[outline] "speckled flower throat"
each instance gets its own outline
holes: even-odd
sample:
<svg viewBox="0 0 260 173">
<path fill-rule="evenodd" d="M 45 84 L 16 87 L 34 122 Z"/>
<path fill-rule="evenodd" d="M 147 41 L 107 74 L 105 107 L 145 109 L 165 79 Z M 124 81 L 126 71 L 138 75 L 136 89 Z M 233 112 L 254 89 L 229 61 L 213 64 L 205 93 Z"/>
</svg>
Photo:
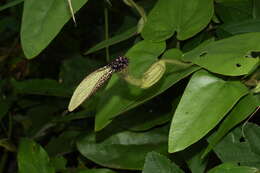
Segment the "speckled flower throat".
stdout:
<svg viewBox="0 0 260 173">
<path fill-rule="evenodd" d="M 129 62 L 129 61 L 126 57 L 120 56 L 119 57 L 112 61 L 108 66 L 110 66 L 113 71 L 113 72 L 117 72 L 121 71 L 127 67 Z"/>
</svg>

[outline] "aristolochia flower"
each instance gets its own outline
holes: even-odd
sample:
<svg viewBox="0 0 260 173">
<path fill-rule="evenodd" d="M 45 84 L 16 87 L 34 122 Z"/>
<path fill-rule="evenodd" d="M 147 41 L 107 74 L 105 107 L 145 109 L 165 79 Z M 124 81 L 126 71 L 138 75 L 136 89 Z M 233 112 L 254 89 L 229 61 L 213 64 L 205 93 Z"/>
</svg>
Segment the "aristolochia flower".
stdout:
<svg viewBox="0 0 260 173">
<path fill-rule="evenodd" d="M 87 76 L 78 86 L 75 90 L 70 101 L 68 108 L 69 112 L 74 110 L 82 103 L 88 98 L 92 95 L 111 77 L 113 73 L 122 71 L 124 69 L 128 66 L 128 59 L 124 57 L 120 56 L 109 64 L 103 67 L 98 69 Z"/>
</svg>

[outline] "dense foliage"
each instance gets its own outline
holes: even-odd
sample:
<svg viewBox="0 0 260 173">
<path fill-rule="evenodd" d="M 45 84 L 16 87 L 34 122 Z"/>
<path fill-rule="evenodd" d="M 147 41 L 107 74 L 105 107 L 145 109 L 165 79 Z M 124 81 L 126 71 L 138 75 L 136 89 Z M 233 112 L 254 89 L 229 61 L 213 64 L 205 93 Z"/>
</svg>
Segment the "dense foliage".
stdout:
<svg viewBox="0 0 260 173">
<path fill-rule="evenodd" d="M 260 44 L 260 0 L 254 0 L 91 0 L 2 0 L 0 4 L 0 173 L 130 173 L 204 173 L 260 173 L 260 123 L 257 113 L 260 106 L 260 70 L 259 66 Z M 122 72 L 113 73 L 111 78 L 93 95 L 97 81 L 111 71 L 94 71 L 104 66 L 119 56 L 126 56 L 129 60 L 128 68 Z M 68 111 L 68 106 L 73 92 L 78 85 L 88 74 L 92 74 L 79 91 L 83 96 L 89 92 L 92 96 L 80 105 L 84 99 L 73 101 L 73 111 Z"/>
</svg>

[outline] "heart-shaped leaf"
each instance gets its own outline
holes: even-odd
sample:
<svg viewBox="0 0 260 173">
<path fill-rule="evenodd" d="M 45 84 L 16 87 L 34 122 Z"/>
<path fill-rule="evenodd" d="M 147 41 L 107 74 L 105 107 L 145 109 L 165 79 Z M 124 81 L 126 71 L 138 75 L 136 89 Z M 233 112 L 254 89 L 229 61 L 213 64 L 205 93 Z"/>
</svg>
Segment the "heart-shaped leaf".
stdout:
<svg viewBox="0 0 260 173">
<path fill-rule="evenodd" d="M 71 14 L 67 0 L 44 0 L 40 1 L 36 0 L 26 0 L 24 3 L 24 8 L 23 13 L 21 33 L 21 41 L 24 53 L 28 59 L 34 58 L 36 56 L 44 49 L 48 46 L 48 44 L 52 41 L 62 28 L 67 21 L 71 18 Z M 72 0 L 72 6 L 75 13 L 89 0 Z"/>
<path fill-rule="evenodd" d="M 180 40 L 184 40 L 189 38 L 193 36 L 204 28 L 210 21 L 213 15 L 213 0 L 170 0 L 172 1 L 166 0 L 158 0 L 157 4 L 154 7 L 148 16 L 147 21 L 143 29 L 142 33 L 141 33 L 144 39 L 151 40 L 156 42 L 165 40 L 169 38 L 177 31 L 177 38 Z"/>
<path fill-rule="evenodd" d="M 211 74 L 206 71 L 202 70 L 195 73 L 191 79 L 188 85 L 174 114 L 171 126 L 169 137 L 169 152 L 176 152 L 182 150 L 201 139 L 205 135 L 218 124 L 218 123 L 234 105 L 240 98 L 248 92 L 247 88 L 244 85 L 237 81 L 226 81 Z"/>
<path fill-rule="evenodd" d="M 184 54 L 183 59 L 185 61 L 189 61 L 198 65 L 212 72 L 230 76 L 234 76 L 245 75 L 251 72 L 255 68 L 259 65 L 259 59 L 258 54 L 260 51 L 260 45 L 258 44 L 260 41 L 260 32 L 256 33 L 250 33 L 238 35 L 207 44 L 208 45 L 199 46 L 193 50 Z"/>
</svg>

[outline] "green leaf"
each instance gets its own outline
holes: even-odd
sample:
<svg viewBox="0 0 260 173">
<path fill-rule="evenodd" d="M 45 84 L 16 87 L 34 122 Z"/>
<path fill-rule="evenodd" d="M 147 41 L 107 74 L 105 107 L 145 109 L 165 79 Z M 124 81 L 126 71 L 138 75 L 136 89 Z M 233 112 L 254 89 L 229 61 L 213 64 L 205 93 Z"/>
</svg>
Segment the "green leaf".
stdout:
<svg viewBox="0 0 260 173">
<path fill-rule="evenodd" d="M 217 15 L 224 23 L 228 23 L 233 22 L 246 20 L 252 18 L 252 1 L 250 0 L 216 0 L 215 9 Z"/>
<path fill-rule="evenodd" d="M 253 18 L 259 19 L 260 17 L 260 2 L 257 0 L 253 0 Z"/>
<path fill-rule="evenodd" d="M 231 23 L 228 23 L 221 26 L 219 28 L 234 35 L 239 34 L 251 32 L 260 32 L 260 20 L 258 19 L 249 19 L 251 20 L 239 21 Z"/>
<path fill-rule="evenodd" d="M 75 141 L 79 134 L 81 134 L 77 131 L 74 131 L 70 130 L 72 131 L 66 131 L 62 133 L 62 134 L 57 137 L 52 137 L 49 143 L 47 144 L 46 149 L 46 150 L 50 156 L 54 156 L 61 155 L 68 153 L 74 150 L 75 148 Z"/>
<path fill-rule="evenodd" d="M 154 43 L 147 41 L 143 40 L 134 45 L 133 47 L 128 50 L 125 56 L 128 57 L 130 62 L 129 65 L 128 69 L 130 74 L 138 78 L 141 78 L 144 72 L 149 69 L 149 68 L 152 64 L 158 60 L 157 57 L 165 51 L 166 47 L 166 42 Z"/>
<path fill-rule="evenodd" d="M 126 111 L 131 109 L 160 94 L 177 82 L 186 77 L 195 71 L 199 69 L 198 67 L 185 67 L 177 65 L 168 65 L 165 74 L 162 79 L 149 89 L 141 89 L 132 85 L 128 84 L 117 76 L 116 75 L 112 77 L 106 88 L 101 95 L 101 100 L 98 106 L 98 110 L 95 121 L 95 130 L 100 130 L 110 123 L 111 119 Z M 139 49 L 135 51 L 137 53 L 132 57 L 130 57 L 130 64 L 132 71 L 144 71 L 146 66 L 149 67 L 149 65 L 156 61 L 156 57 L 162 52 L 158 52 L 153 55 L 148 54 L 149 51 L 152 51 L 153 47 L 144 46 Z M 169 59 L 174 58 L 180 59 L 182 53 L 177 49 L 171 49 L 164 54 L 162 58 Z M 144 57 L 139 57 L 140 51 Z"/>
<path fill-rule="evenodd" d="M 103 169 L 105 168 L 101 169 L 91 169 L 81 170 L 75 173 L 116 173 L 114 171 L 107 169 Z"/>
<path fill-rule="evenodd" d="M 172 162 L 166 157 L 158 153 L 154 152 L 149 152 L 146 157 L 144 167 L 142 173 L 185 173 L 173 162 Z"/>
<path fill-rule="evenodd" d="M 213 15 L 213 0 L 188 0 L 184 1 L 180 0 L 174 0 L 170 1 L 166 0 L 158 0 L 157 4 L 154 7 L 150 13 L 149 13 L 147 21 L 143 29 L 142 34 L 143 38 L 149 40 L 156 41 L 156 42 L 165 40 L 173 36 L 174 33 L 177 32 L 177 38 L 180 40 L 185 40 L 193 36 L 207 26 L 211 19 Z"/>
<path fill-rule="evenodd" d="M 133 36 L 137 33 L 137 28 L 135 27 L 133 27 L 113 37 L 103 41 L 99 43 L 93 47 L 91 48 L 86 52 L 83 54 L 87 55 L 91 53 L 95 52 L 104 48 L 118 43 L 128 39 Z"/>
<path fill-rule="evenodd" d="M 0 7 L 0 12 L 4 10 L 17 5 L 23 2 L 25 0 L 13 0 L 1 6 Z"/>
<path fill-rule="evenodd" d="M 66 168 L 67 161 L 64 157 L 60 156 L 55 156 L 57 157 L 53 157 L 49 160 L 52 160 L 49 162 L 51 162 L 56 171 L 56 172 L 61 170 L 65 170 Z"/>
<path fill-rule="evenodd" d="M 51 163 L 49 158 L 47 154 L 43 148 L 39 145 L 30 139 L 22 138 L 20 141 L 20 143 L 18 153 L 18 162 L 19 172 L 22 173 L 55 173 L 55 170 Z"/>
<path fill-rule="evenodd" d="M 27 112 L 25 118 L 27 124 L 23 124 L 25 125 L 24 129 L 27 136 L 32 137 L 39 137 L 45 135 L 46 131 L 46 130 L 55 125 L 52 121 L 55 117 L 54 115 L 59 111 L 62 110 L 64 110 L 64 104 L 60 105 L 57 102 L 49 101 L 48 104 L 44 104 L 42 103 L 27 110 Z"/>
<path fill-rule="evenodd" d="M 244 140 L 241 128 L 241 126 L 232 131 L 225 137 L 214 147 L 214 151 L 222 162 L 231 162 L 236 163 L 243 166 L 253 166 L 255 167 L 260 168 L 260 156 L 253 152 L 252 151 L 249 144 L 247 140 Z"/>
<path fill-rule="evenodd" d="M 192 144 L 196 142 L 204 136 L 219 123 L 219 122 L 241 97 L 245 95 L 248 91 L 244 85 L 237 81 L 226 81 L 211 74 L 206 71 L 202 70 L 194 74 L 185 90 L 180 102 L 174 114 L 170 130 L 169 139 L 169 152 L 176 152 L 184 149 Z"/>
<path fill-rule="evenodd" d="M 77 86 L 87 75 L 94 71 L 98 68 L 102 66 L 103 64 L 96 60 L 97 59 L 85 58 L 80 55 L 76 54 L 75 54 L 70 55 L 74 58 L 69 58 L 63 61 L 63 62 L 60 68 L 59 81 L 61 81 L 61 83 L 71 88 L 73 87 L 73 88 Z"/>
<path fill-rule="evenodd" d="M 134 132 L 126 131 L 115 134 L 106 139 L 99 142 L 95 140 L 94 134 L 87 135 L 81 138 L 77 143 L 77 147 L 81 154 L 90 160 L 100 165 L 107 167 L 120 169 L 141 170 L 143 166 L 145 159 L 146 154 L 151 151 L 157 151 L 166 154 L 167 152 L 167 144 L 168 126 L 163 126 L 165 127 L 158 128 L 145 132 Z"/>
<path fill-rule="evenodd" d="M 258 44 L 260 40 L 260 32 L 258 33 L 250 33 L 238 35 L 229 38 L 214 42 L 212 42 L 204 46 L 199 46 L 193 50 L 184 54 L 183 59 L 185 61 L 189 61 L 198 65 L 212 72 L 216 73 L 230 76 L 234 76 L 245 75 L 249 73 L 255 68 L 256 68 L 259 63 L 259 57 L 254 57 L 253 53 L 259 51 L 260 51 L 260 45 Z"/>
<path fill-rule="evenodd" d="M 180 99 L 177 97 L 174 101 L 173 105 L 169 105 L 164 103 L 164 101 L 169 100 L 168 97 L 158 98 L 159 97 L 156 98 L 151 100 L 146 103 L 145 103 L 140 106 L 129 111 L 128 111 L 121 116 L 119 116 L 114 119 L 112 123 L 125 129 L 128 129 L 134 131 L 143 131 L 148 130 L 159 125 L 165 124 L 165 123 L 169 122 L 172 118 L 173 111 L 175 110 Z M 173 109 L 171 108 L 169 107 L 173 107 Z"/>
<path fill-rule="evenodd" d="M 24 3 L 24 8 L 23 13 L 21 33 L 21 40 L 22 46 L 24 53 L 28 59 L 31 59 L 38 55 L 41 51 L 47 47 L 48 45 L 55 37 L 60 31 L 67 21 L 71 18 L 71 14 L 68 6 L 68 2 L 65 0 L 46 0 L 42 1 L 34 0 L 26 0 Z M 75 13 L 89 0 L 77 0 L 72 2 L 72 6 Z"/>
<path fill-rule="evenodd" d="M 197 143 L 188 148 L 180 153 L 185 161 L 187 165 L 191 171 L 193 173 L 204 173 L 208 164 L 209 160 L 208 158 L 203 158 L 201 157 L 206 146 L 206 142 L 204 140 L 202 141 Z"/>
<path fill-rule="evenodd" d="M 260 137 L 260 127 L 256 124 L 248 123 L 243 130 L 244 130 L 244 132 L 246 139 L 247 139 L 250 146 L 251 150 L 252 151 L 257 154 L 260 155 L 260 149 L 259 145 Z"/>
<path fill-rule="evenodd" d="M 231 163 L 225 163 L 223 164 L 222 164 L 218 166 L 217 166 L 209 171 L 208 173 L 257 173 L 259 170 L 256 168 L 243 166 L 239 166 L 235 164 Z"/>
<path fill-rule="evenodd" d="M 205 156 L 224 136 L 230 130 L 239 123 L 248 117 L 256 108 L 258 104 L 258 102 L 257 97 L 252 95 L 253 94 L 249 94 L 241 99 L 228 114 L 227 116 L 221 124 L 217 131 L 208 139 L 209 144 L 205 151 L 203 155 Z"/>
<path fill-rule="evenodd" d="M 54 80 L 48 79 L 32 79 L 30 80 L 19 81 L 13 80 L 11 81 L 12 85 L 14 88 L 15 92 L 19 93 L 20 94 L 25 94 L 42 95 L 53 96 L 64 97 L 68 97 L 71 95 L 72 91 L 72 89 L 65 86 L 58 82 Z"/>
</svg>

